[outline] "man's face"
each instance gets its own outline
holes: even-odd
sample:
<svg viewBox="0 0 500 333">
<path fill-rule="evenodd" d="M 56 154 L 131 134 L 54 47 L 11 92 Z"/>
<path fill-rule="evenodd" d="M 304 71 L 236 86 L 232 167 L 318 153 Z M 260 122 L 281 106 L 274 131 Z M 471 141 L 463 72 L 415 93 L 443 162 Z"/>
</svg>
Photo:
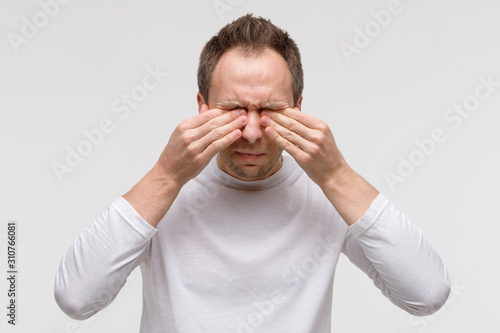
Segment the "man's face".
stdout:
<svg viewBox="0 0 500 333">
<path fill-rule="evenodd" d="M 255 180 L 267 178 L 278 170 L 282 164 L 281 154 L 282 150 L 264 133 L 264 129 L 260 123 L 260 112 L 265 109 L 279 112 L 283 109 L 293 107 L 293 95 L 291 74 L 285 61 L 278 53 L 270 49 L 266 49 L 260 54 L 245 55 L 239 49 L 233 49 L 223 54 L 214 71 L 210 87 L 208 105 L 210 109 L 217 108 L 225 110 L 246 109 L 248 122 L 242 129 L 242 137 L 234 143 L 219 153 L 217 160 L 219 168 L 225 172 L 237 178 L 245 180 Z M 202 101 L 200 93 L 197 98 L 201 107 Z M 300 100 L 298 105 L 300 109 Z"/>
</svg>

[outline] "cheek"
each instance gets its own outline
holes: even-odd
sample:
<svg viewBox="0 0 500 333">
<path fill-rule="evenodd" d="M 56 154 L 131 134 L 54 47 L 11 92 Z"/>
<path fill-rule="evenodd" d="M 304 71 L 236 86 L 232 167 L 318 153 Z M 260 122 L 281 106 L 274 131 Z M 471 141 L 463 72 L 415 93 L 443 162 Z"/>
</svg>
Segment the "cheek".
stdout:
<svg viewBox="0 0 500 333">
<path fill-rule="evenodd" d="M 279 147 L 276 143 L 272 140 L 264 133 L 261 139 L 261 144 L 266 147 L 269 152 L 274 153 L 278 153 L 280 148 Z"/>
</svg>

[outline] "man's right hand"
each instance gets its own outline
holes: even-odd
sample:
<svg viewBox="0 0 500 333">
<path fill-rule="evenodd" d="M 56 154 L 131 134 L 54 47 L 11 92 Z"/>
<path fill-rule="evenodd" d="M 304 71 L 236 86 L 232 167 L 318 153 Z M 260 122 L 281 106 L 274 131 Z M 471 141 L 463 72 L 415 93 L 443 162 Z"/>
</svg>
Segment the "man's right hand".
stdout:
<svg viewBox="0 0 500 333">
<path fill-rule="evenodd" d="M 156 164 L 147 175 L 127 193 L 123 197 L 131 204 L 141 217 L 154 227 L 156 227 L 170 207 L 183 185 L 200 173 L 217 153 L 232 144 L 241 137 L 241 129 L 247 122 L 245 110 L 236 110 L 230 111 L 218 109 L 209 109 L 205 103 L 200 109 L 200 115 L 184 120 L 176 127 Z"/>
<path fill-rule="evenodd" d="M 198 175 L 218 152 L 230 145 L 241 137 L 241 128 L 245 125 L 247 121 L 244 110 L 238 110 L 230 111 L 218 109 L 213 109 L 209 110 L 207 104 L 202 104 L 199 115 L 183 121 L 176 128 L 170 138 L 155 167 L 159 168 L 181 187 L 188 181 Z"/>
</svg>

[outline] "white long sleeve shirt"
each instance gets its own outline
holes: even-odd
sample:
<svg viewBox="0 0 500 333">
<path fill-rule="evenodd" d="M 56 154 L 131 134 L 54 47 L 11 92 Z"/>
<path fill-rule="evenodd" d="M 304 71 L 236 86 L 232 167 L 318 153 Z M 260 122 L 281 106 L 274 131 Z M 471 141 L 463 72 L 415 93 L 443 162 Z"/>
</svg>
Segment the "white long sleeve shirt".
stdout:
<svg viewBox="0 0 500 333">
<path fill-rule="evenodd" d="M 72 318 L 85 319 L 106 307 L 116 296 L 134 268 L 140 265 L 143 283 L 143 309 L 140 333 L 251 332 L 326 333 L 331 331 L 332 290 L 335 270 L 341 251 L 372 279 L 374 283 L 394 304 L 415 315 L 427 315 L 441 307 L 448 297 L 450 289 L 447 272 L 439 256 L 421 232 L 380 193 L 362 218 L 349 228 L 330 202 L 291 157 L 284 156 L 283 167 L 269 178 L 251 182 L 239 180 L 221 171 L 214 158 L 199 176 L 186 184 L 156 229 L 142 219 L 125 199 L 119 198 L 78 238 L 62 260 L 55 281 L 55 297 L 60 307 Z"/>
</svg>

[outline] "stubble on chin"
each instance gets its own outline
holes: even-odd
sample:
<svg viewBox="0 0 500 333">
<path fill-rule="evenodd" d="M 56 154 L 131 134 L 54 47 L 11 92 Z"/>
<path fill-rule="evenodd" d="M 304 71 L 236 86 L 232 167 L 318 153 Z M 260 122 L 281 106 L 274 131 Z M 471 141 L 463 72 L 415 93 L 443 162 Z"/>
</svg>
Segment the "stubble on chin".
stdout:
<svg viewBox="0 0 500 333">
<path fill-rule="evenodd" d="M 242 165 L 236 164 L 232 158 L 226 152 L 222 151 L 220 153 L 223 161 L 230 170 L 240 178 L 245 178 L 249 179 L 262 178 L 268 174 L 273 168 L 280 159 L 282 153 L 282 149 L 279 149 L 275 156 L 274 156 L 268 161 L 262 165 L 254 167 L 246 167 Z"/>
</svg>

